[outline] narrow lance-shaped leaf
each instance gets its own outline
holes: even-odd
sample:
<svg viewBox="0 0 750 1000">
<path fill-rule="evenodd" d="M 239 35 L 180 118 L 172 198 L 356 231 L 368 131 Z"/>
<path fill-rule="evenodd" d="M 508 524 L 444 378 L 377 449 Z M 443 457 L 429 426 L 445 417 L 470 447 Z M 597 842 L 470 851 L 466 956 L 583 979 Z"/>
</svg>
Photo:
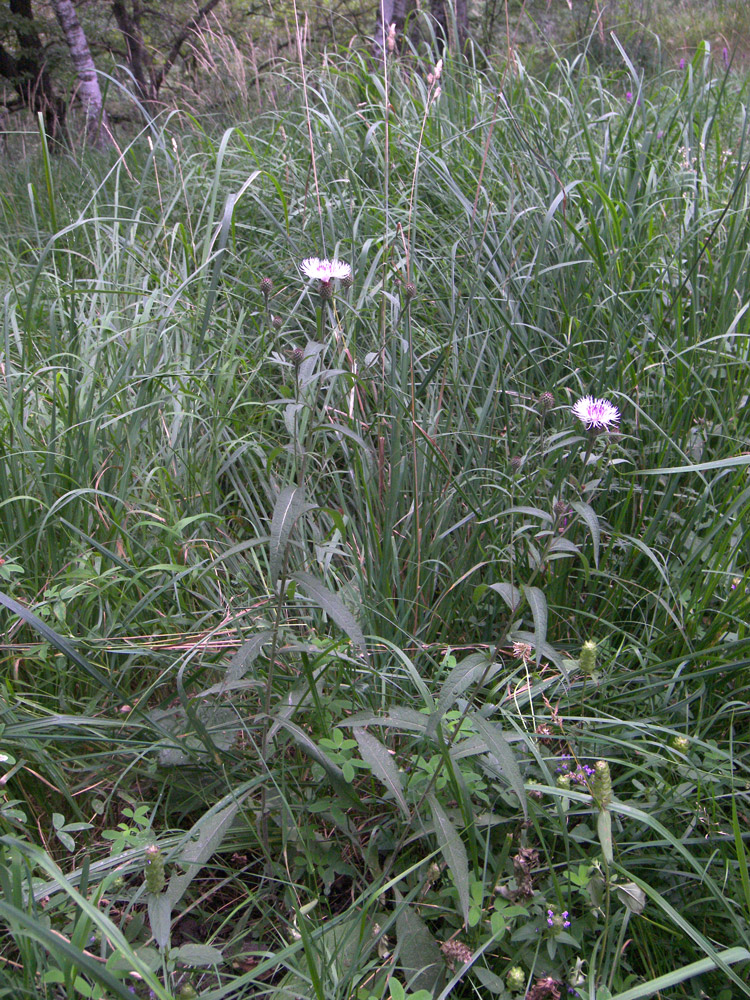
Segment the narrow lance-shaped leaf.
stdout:
<svg viewBox="0 0 750 1000">
<path fill-rule="evenodd" d="M 486 745 L 487 752 L 491 754 L 497 762 L 505 779 L 516 794 L 523 810 L 524 818 L 528 819 L 528 808 L 524 781 L 516 758 L 504 734 L 495 726 L 486 720 L 478 712 L 472 712 L 470 718 Z"/>
<path fill-rule="evenodd" d="M 532 613 L 535 630 L 535 653 L 537 666 L 539 666 L 542 656 L 542 648 L 546 640 L 548 615 L 547 602 L 544 594 L 538 587 L 526 586 L 523 591 Z"/>
<path fill-rule="evenodd" d="M 458 893 L 464 924 L 468 925 L 470 902 L 469 871 L 466 850 L 458 832 L 449 818 L 433 794 L 428 799 L 441 852 L 453 876 Z"/>
<path fill-rule="evenodd" d="M 387 748 L 376 738 L 362 729 L 354 728 L 353 733 L 358 745 L 362 758 L 370 767 L 374 775 L 382 781 L 392 794 L 406 819 L 410 819 L 410 811 L 403 792 L 401 773 Z"/>
<path fill-rule="evenodd" d="M 240 800 L 236 800 L 216 812 L 212 808 L 196 822 L 190 832 L 191 838 L 175 861 L 184 869 L 172 875 L 164 895 L 168 898 L 170 906 L 174 907 L 182 897 L 192 881 L 212 855 L 217 850 L 231 826 L 239 809 Z"/>
<path fill-rule="evenodd" d="M 360 649 L 364 657 L 368 657 L 367 647 L 362 631 L 353 614 L 343 603 L 340 598 L 309 573 L 300 571 L 291 575 L 306 595 L 312 599 L 339 626 Z"/>
<path fill-rule="evenodd" d="M 271 583 L 275 587 L 282 572 L 286 550 L 290 535 L 295 523 L 301 514 L 313 507 L 306 499 L 304 490 L 300 487 L 288 486 L 281 491 L 277 499 L 273 512 L 270 533 L 270 564 L 269 568 Z"/>
<path fill-rule="evenodd" d="M 573 508 L 586 523 L 591 535 L 594 555 L 594 562 L 597 569 L 599 565 L 600 545 L 600 539 L 601 535 L 599 521 L 595 512 L 589 504 L 579 501 L 572 501 L 571 504 Z"/>
</svg>

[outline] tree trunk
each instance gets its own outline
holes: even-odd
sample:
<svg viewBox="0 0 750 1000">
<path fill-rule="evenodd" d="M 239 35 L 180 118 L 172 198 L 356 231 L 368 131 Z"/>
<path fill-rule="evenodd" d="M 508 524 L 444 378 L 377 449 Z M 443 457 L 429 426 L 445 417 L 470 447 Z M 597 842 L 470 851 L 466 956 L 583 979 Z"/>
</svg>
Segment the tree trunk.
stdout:
<svg viewBox="0 0 750 1000">
<path fill-rule="evenodd" d="M 0 74 L 11 81 L 18 96 L 18 104 L 34 112 L 41 112 L 44 116 L 47 135 L 53 140 L 58 139 L 65 122 L 66 112 L 66 103 L 58 94 L 44 61 L 44 48 L 33 19 L 31 0 L 9 0 L 10 13 L 14 16 L 13 24 L 18 44 L 18 54 L 14 55 L 0 46 Z"/>
<path fill-rule="evenodd" d="M 430 11 L 435 23 L 435 32 L 436 40 L 443 51 L 449 47 L 462 52 L 468 36 L 468 17 L 466 0 L 436 0 L 431 0 Z"/>
<path fill-rule="evenodd" d="M 138 87 L 140 98 L 147 104 L 154 104 L 158 101 L 160 88 L 181 52 L 182 47 L 189 37 L 214 8 L 219 4 L 220 0 L 208 0 L 185 22 L 172 41 L 169 51 L 161 67 L 157 69 L 145 44 L 141 23 L 142 9 L 139 0 L 133 0 L 130 5 L 124 0 L 112 0 L 112 9 L 115 19 L 126 44 L 128 66 Z"/>
<path fill-rule="evenodd" d="M 381 63 L 387 48 L 387 42 L 390 26 L 395 23 L 397 35 L 402 35 L 407 17 L 413 8 L 413 0 L 378 0 L 376 24 L 374 35 L 373 50 L 375 56 Z"/>
<path fill-rule="evenodd" d="M 113 145 L 94 62 L 84 33 L 71 0 L 51 0 L 56 16 L 61 27 L 74 65 L 79 83 L 79 92 L 85 108 L 87 138 L 98 150 Z"/>
</svg>

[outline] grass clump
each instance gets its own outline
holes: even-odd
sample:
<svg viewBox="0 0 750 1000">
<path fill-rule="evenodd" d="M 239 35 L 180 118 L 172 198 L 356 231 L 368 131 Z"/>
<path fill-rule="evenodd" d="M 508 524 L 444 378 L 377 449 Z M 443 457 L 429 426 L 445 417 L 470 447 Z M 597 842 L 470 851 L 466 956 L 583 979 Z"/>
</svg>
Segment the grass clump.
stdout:
<svg viewBox="0 0 750 1000">
<path fill-rule="evenodd" d="M 591 74 L 583 60 L 556 63 L 542 79 L 520 71 L 501 82 L 449 57 L 410 74 L 348 53 L 302 79 L 289 70 L 290 103 L 215 136 L 179 114 L 153 124 L 112 162 L 30 159 L 8 176 L 2 203 L 5 271 L 0 531 L 6 624 L 3 696 L 2 986 L 7 996 L 360 998 L 539 997 L 745 996 L 750 945 L 747 853 L 748 537 L 748 220 L 744 95 L 700 54 L 686 68 L 645 84 L 622 51 L 627 85 Z M 302 260 L 345 261 L 332 280 Z"/>
</svg>

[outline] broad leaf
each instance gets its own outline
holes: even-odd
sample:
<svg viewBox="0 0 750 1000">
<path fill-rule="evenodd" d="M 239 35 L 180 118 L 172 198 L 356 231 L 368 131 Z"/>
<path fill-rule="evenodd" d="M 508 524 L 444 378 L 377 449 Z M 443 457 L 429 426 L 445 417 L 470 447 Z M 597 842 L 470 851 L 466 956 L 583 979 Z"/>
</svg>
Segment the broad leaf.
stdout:
<svg viewBox="0 0 750 1000">
<path fill-rule="evenodd" d="M 441 978 L 445 966 L 440 949 L 426 925 L 410 906 L 404 905 L 398 915 L 396 924 L 400 963 L 410 992 L 415 992 L 421 989 L 434 993 Z"/>
<path fill-rule="evenodd" d="M 196 967 L 218 965 L 223 963 L 223 955 L 220 950 L 208 945 L 197 943 L 186 943 L 171 953 L 170 957 L 190 967 Z"/>
<path fill-rule="evenodd" d="M 514 614 L 522 602 L 523 598 L 521 591 L 512 584 L 502 582 L 498 583 L 488 584 L 489 588 L 499 594 L 508 606 Z"/>
</svg>

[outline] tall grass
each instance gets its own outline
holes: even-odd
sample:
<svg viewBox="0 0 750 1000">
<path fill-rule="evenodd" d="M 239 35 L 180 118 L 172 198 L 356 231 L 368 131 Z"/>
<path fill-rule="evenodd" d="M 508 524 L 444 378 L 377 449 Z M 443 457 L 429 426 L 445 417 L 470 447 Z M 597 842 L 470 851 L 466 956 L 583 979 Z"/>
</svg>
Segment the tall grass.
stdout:
<svg viewBox="0 0 750 1000">
<path fill-rule="evenodd" d="M 745 95 L 700 52 L 685 70 L 644 82 L 622 51 L 623 78 L 600 78 L 581 60 L 556 63 L 543 79 L 519 70 L 500 81 L 448 56 L 438 80 L 433 57 L 408 55 L 378 68 L 357 52 L 330 58 L 305 81 L 289 67 L 287 103 L 216 135 L 182 113 L 154 122 L 114 160 L 31 157 L 5 171 L 1 208 L 4 271 L 0 567 L 7 598 L 1 737 L 8 770 L 2 825 L 3 988 L 8 996 L 256 997 L 549 996 L 747 996 L 750 900 L 747 860 L 748 534 L 748 211 Z M 582 395 L 608 398 L 623 414 L 616 430 L 590 434 L 570 411 Z M 313 255 L 348 261 L 354 284 L 323 289 L 300 276 L 299 261 Z"/>
</svg>

